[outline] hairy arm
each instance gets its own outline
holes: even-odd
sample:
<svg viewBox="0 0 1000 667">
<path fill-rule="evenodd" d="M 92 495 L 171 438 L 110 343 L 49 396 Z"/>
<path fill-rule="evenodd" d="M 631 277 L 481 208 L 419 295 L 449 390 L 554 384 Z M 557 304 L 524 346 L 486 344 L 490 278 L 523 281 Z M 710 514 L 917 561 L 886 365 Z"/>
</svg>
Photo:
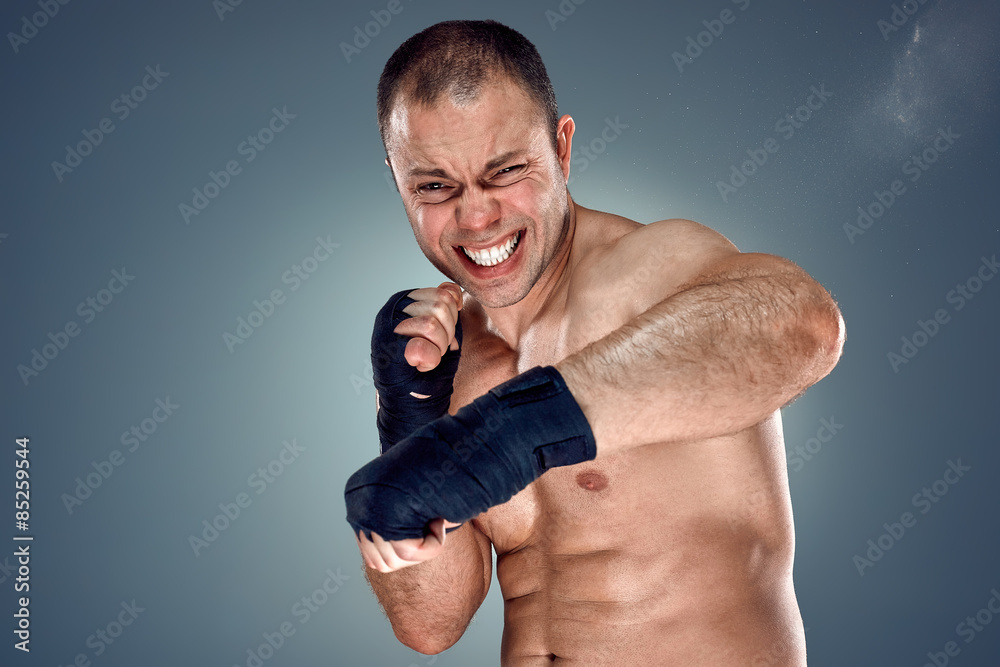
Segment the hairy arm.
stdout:
<svg viewBox="0 0 1000 667">
<path fill-rule="evenodd" d="M 416 651 L 427 654 L 441 653 L 458 641 L 487 595 L 492 576 L 492 557 L 490 540 L 470 522 L 446 536 L 444 546 L 434 558 L 394 571 L 381 571 L 365 566 L 365 574 L 399 641 Z M 372 536 L 383 550 L 387 544 L 377 536 Z"/>
<path fill-rule="evenodd" d="M 720 236 L 685 220 L 680 238 L 666 224 L 642 230 L 645 252 L 655 252 L 669 243 L 689 249 L 685 262 L 663 262 L 664 280 L 654 282 L 647 299 L 664 290 L 669 294 L 619 328 L 556 364 L 594 431 L 599 455 L 654 442 L 690 441 L 738 432 L 759 422 L 829 373 L 838 361 L 845 336 L 842 317 L 830 294 L 793 262 L 771 255 L 739 252 Z M 635 242 L 617 258 L 623 268 L 635 264 Z M 679 286 L 666 277 L 679 264 L 690 273 Z"/>
</svg>

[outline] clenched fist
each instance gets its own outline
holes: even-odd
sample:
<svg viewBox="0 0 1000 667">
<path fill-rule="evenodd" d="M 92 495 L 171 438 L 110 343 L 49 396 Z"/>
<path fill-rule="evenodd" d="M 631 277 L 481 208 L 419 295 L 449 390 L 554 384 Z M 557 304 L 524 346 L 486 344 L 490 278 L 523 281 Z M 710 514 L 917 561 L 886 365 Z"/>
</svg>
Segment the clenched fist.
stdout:
<svg viewBox="0 0 1000 667">
<path fill-rule="evenodd" d="M 437 287 L 402 291 L 393 295 L 377 314 L 372 339 L 372 362 L 378 405 L 377 421 L 382 453 L 421 426 L 447 413 L 459 360 L 462 335 L 459 313 L 462 306 L 462 289 L 454 283 L 446 282 Z"/>
</svg>

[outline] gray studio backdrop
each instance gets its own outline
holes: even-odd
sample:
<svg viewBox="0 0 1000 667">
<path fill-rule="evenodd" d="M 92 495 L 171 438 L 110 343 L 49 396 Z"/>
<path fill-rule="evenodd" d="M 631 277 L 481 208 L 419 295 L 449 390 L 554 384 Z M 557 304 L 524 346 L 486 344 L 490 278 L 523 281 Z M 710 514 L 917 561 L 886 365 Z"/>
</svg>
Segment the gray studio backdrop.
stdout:
<svg viewBox="0 0 1000 667">
<path fill-rule="evenodd" d="M 392 667 L 498 664 L 503 604 L 496 584 L 462 641 L 441 656 L 425 657 L 397 643 L 365 581 L 342 501 L 345 480 L 378 452 L 368 344 L 374 315 L 391 292 L 442 281 L 417 247 L 384 163 L 374 116 L 374 91 L 383 63 L 404 38 L 435 22 L 452 18 L 495 18 L 521 31 L 539 46 L 564 111 L 578 122 L 571 190 L 581 204 L 646 222 L 675 217 L 699 220 L 726 235 L 743 250 L 788 256 L 821 281 L 839 300 L 849 331 L 843 359 L 833 373 L 783 412 L 797 539 L 795 579 L 812 665 L 1000 665 L 998 338 L 998 7 L 988 0 L 620 2 L 581 0 L 499 3 L 416 0 L 346 4 L 249 0 L 131 3 L 13 0 L 0 9 L 2 92 L 2 420 L 0 424 L 0 663 L 7 665 L 374 665 Z M 26 473 L 31 500 L 18 511 L 14 492 Z M 14 648 L 27 624 L 30 654 Z M 14 552 L 28 548 L 23 571 Z"/>
</svg>

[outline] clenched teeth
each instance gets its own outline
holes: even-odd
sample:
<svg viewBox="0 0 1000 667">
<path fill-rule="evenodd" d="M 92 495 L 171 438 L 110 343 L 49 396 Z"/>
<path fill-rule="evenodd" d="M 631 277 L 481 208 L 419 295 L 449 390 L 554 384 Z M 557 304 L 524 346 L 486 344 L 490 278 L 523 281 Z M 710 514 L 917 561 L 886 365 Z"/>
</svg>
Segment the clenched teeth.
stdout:
<svg viewBox="0 0 1000 667">
<path fill-rule="evenodd" d="M 521 232 L 519 230 L 515 235 L 502 244 L 490 248 L 485 250 L 476 250 L 462 247 L 462 249 L 469 258 L 478 265 L 483 266 L 493 266 L 503 262 L 512 254 L 520 239 Z"/>
</svg>

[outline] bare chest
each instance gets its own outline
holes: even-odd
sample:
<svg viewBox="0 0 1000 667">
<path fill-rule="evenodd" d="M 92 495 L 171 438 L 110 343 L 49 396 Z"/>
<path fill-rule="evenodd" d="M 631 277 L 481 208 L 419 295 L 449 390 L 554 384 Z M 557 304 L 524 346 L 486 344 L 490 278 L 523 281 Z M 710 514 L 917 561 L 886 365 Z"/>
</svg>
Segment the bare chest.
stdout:
<svg viewBox="0 0 1000 667">
<path fill-rule="evenodd" d="M 494 507 L 477 518 L 474 523 L 492 540 L 499 556 L 537 540 L 541 534 L 551 536 L 552 526 L 600 526 L 602 517 L 615 515 L 615 509 L 629 502 L 627 479 L 635 481 L 638 471 L 635 464 L 637 457 L 625 454 L 597 461 L 551 470 L 505 503 Z M 535 366 L 553 365 L 620 326 L 623 315 L 605 311 L 600 315 L 567 314 L 558 322 L 542 322 L 525 337 L 519 350 L 515 352 L 501 340 L 484 330 L 476 317 L 463 315 L 464 340 L 461 361 L 455 380 L 452 408 L 453 412 L 494 387 Z M 571 531 L 589 541 L 593 536 L 591 531 Z"/>
</svg>

